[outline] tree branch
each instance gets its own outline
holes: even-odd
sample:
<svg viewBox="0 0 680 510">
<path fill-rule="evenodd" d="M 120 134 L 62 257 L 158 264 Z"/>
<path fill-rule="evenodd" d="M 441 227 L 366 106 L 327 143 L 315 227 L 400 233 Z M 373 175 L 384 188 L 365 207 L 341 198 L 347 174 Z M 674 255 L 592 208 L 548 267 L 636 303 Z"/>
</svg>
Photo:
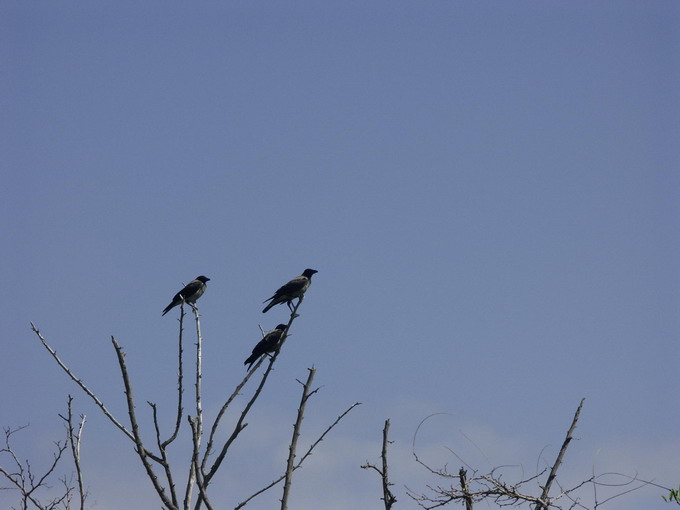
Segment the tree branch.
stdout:
<svg viewBox="0 0 680 510">
<path fill-rule="evenodd" d="M 99 398 L 85 385 L 83 381 L 76 376 L 62 361 L 57 355 L 55 350 L 48 344 L 36 326 L 31 321 L 31 327 L 42 343 L 58 364 L 77 385 L 89 396 L 93 399 L 96 404 L 110 421 L 130 439 L 134 441 L 134 435 L 121 424 L 108 410 Z"/>
<path fill-rule="evenodd" d="M 80 510 L 84 510 L 85 506 L 86 492 L 84 491 L 82 471 L 80 461 L 80 448 L 82 432 L 85 422 L 85 416 L 81 414 L 79 423 L 77 433 L 73 425 L 72 404 L 73 398 L 69 394 L 67 402 L 67 416 L 58 415 L 66 421 L 67 433 L 68 441 L 71 447 L 71 452 L 75 467 L 78 486 L 78 490 L 80 505 Z"/>
<path fill-rule="evenodd" d="M 289 448 L 289 453 L 285 475 L 285 480 L 281 502 L 281 510 L 287 510 L 288 506 L 288 501 L 294 468 L 295 453 L 302 423 L 304 416 L 304 412 L 308 398 L 318 390 L 310 391 L 311 386 L 316 370 L 314 367 L 308 368 L 309 374 L 307 380 L 303 386 L 303 391 L 293 430 L 293 434 Z"/>
<path fill-rule="evenodd" d="M 205 485 L 202 474 L 199 468 L 198 453 L 200 448 L 198 441 L 199 435 L 197 419 L 188 418 L 192 433 L 193 445 L 192 463 L 196 481 L 199 491 L 201 500 L 205 503 L 207 510 L 213 510 L 213 507 L 207 495 Z"/>
<path fill-rule="evenodd" d="M 373 469 L 380 475 L 382 484 L 383 494 L 383 498 L 381 498 L 384 502 L 385 510 L 390 510 L 393 505 L 397 500 L 389 488 L 393 484 L 389 482 L 388 472 L 387 449 L 390 442 L 388 439 L 388 434 L 390 426 L 390 420 L 386 419 L 383 431 L 381 458 L 382 462 L 382 470 L 374 465 L 367 462 L 361 466 L 364 469 Z"/>
<path fill-rule="evenodd" d="M 338 416 L 334 422 L 330 425 L 325 430 L 314 443 L 312 443 L 305 454 L 300 459 L 293 469 L 296 470 L 300 468 L 305 460 L 310 456 L 315 448 L 336 425 L 353 409 L 362 403 L 356 402 Z M 256 492 L 238 504 L 234 510 L 238 510 L 245 506 L 248 502 L 284 480 L 286 475 L 284 474 L 266 486 Z"/>
<path fill-rule="evenodd" d="M 164 469 L 170 492 L 172 501 L 177 508 L 179 504 L 177 498 L 176 489 L 167 453 L 166 446 L 170 443 L 166 442 L 161 442 L 160 427 L 158 420 L 157 405 L 154 403 L 146 401 L 147 403 L 152 409 L 153 421 L 157 445 L 158 446 L 161 460 L 161 465 Z"/>
<path fill-rule="evenodd" d="M 144 446 L 139 430 L 138 423 L 136 417 L 132 390 L 130 381 L 124 358 L 125 356 L 120 345 L 116 342 L 115 338 L 111 337 L 112 343 L 116 352 L 124 384 L 128 411 L 137 453 L 158 495 L 166 507 L 171 510 L 179 510 L 168 497 L 164 489 L 161 485 L 149 461 L 149 453 Z M 163 466 L 163 459 L 156 457 L 153 459 Z"/>
<path fill-rule="evenodd" d="M 164 450 L 165 448 L 176 439 L 180 428 L 183 411 L 182 403 L 183 395 L 183 322 L 185 315 L 184 306 L 185 302 L 182 296 L 182 302 L 180 305 L 179 332 L 178 339 L 178 381 L 177 385 L 178 389 L 178 401 L 177 412 L 174 431 L 169 438 L 161 443 Z"/>
<path fill-rule="evenodd" d="M 197 339 L 196 346 L 196 362 L 195 385 L 195 394 L 196 416 L 193 420 L 190 419 L 192 434 L 194 453 L 195 458 L 198 459 L 203 430 L 202 391 L 202 338 L 200 326 L 200 315 L 196 306 L 192 304 L 192 308 L 195 318 Z M 201 473 L 196 472 L 199 466 L 198 461 L 190 463 L 187 487 L 185 498 L 185 505 L 188 509 L 191 503 L 193 486 Z"/>
<path fill-rule="evenodd" d="M 537 506 L 535 510 L 547 510 L 550 503 L 548 498 L 550 489 L 568 447 L 572 439 L 572 435 L 578 421 L 582 407 L 586 398 L 582 398 L 576 411 L 570 427 L 561 448 L 549 474 L 547 481 L 539 498 L 540 502 Z"/>
<path fill-rule="evenodd" d="M 201 463 L 201 470 L 204 478 L 204 482 L 206 489 L 209 484 L 222 463 L 231 445 L 241 432 L 248 425 L 244 421 L 247 415 L 260 394 L 278 356 L 284 343 L 288 337 L 291 326 L 296 317 L 298 317 L 297 310 L 303 300 L 299 300 L 296 305 L 292 308 L 290 318 L 285 332 L 282 336 L 277 350 L 269 359 L 269 363 L 255 392 L 244 408 L 231 434 L 221 449 L 220 452 L 207 473 L 205 471 L 208 456 L 212 453 L 213 441 L 219 422 L 229 405 L 249 378 L 259 367 L 264 361 L 265 357 L 260 358 L 241 383 L 220 410 L 211 429 L 207 448 Z M 198 510 L 201 504 L 201 499 L 199 498 L 194 508 Z"/>
</svg>

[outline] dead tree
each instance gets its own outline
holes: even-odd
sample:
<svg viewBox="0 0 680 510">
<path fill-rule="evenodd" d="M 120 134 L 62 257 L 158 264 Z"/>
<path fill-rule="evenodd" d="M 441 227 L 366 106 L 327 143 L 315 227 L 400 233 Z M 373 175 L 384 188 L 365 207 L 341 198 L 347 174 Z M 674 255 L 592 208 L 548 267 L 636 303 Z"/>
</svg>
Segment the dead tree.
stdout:
<svg viewBox="0 0 680 510">
<path fill-rule="evenodd" d="M 226 399 L 212 422 L 206 423 L 203 411 L 202 390 L 202 338 L 200 316 L 196 305 L 191 306 L 194 315 L 196 342 L 193 398 L 191 403 L 192 411 L 184 413 L 184 370 L 183 366 L 185 303 L 180 306 L 178 349 L 177 409 L 168 437 L 162 435 L 157 403 L 148 402 L 153 422 L 153 431 L 142 431 L 138 419 L 132 381 L 125 359 L 126 355 L 116 338 L 111 338 L 121 375 L 127 407 L 127 420 L 117 419 L 96 394 L 57 354 L 36 326 L 31 324 L 34 333 L 59 366 L 96 405 L 115 427 L 133 443 L 134 449 L 163 507 L 169 510 L 198 510 L 204 507 L 208 510 L 226 507 L 222 501 L 217 507 L 210 500 L 209 489 L 235 441 L 247 426 L 246 418 L 260 396 L 297 315 L 297 310 L 304 299 L 300 298 L 292 309 L 288 323 L 277 350 L 271 356 L 262 356 L 252 367 L 230 395 Z M 282 476 L 243 500 L 236 508 L 241 508 L 254 498 L 285 480 L 281 508 L 285 510 L 290 492 L 293 472 L 299 468 L 325 436 L 359 403 L 352 404 L 328 427 L 299 460 L 295 461 L 297 443 L 307 401 L 318 389 L 310 390 L 315 369 L 311 368 L 305 384 L 289 449 L 290 454 Z M 267 365 L 252 393 L 224 441 L 218 441 L 218 432 L 227 426 L 222 422 L 226 411 L 263 364 Z M 192 453 L 187 466 L 171 465 L 167 451 L 178 438 L 183 423 L 187 424 L 191 441 L 190 446 Z M 183 484 L 178 487 L 180 470 L 185 472 Z M 79 474 L 77 486 L 82 487 L 82 480 Z M 72 451 L 79 451 L 71 440 Z M 24 489 L 30 496 L 31 486 Z"/>
<path fill-rule="evenodd" d="M 42 473 L 37 473 L 29 460 L 22 461 L 12 445 L 12 436 L 28 427 L 27 425 L 14 428 L 6 427 L 4 431 L 4 446 L 0 450 L 0 476 L 8 485 L 0 489 L 17 492 L 19 499 L 19 509 L 24 510 L 32 509 L 43 510 L 84 510 L 87 493 L 84 488 L 83 475 L 80 459 L 80 448 L 83 428 L 85 423 L 85 416 L 81 414 L 80 419 L 76 424 L 72 412 L 72 398 L 69 394 L 67 402 L 67 414 L 59 416 L 64 420 L 66 436 L 64 440 L 54 442 L 55 448 L 51 461 Z M 62 464 L 68 456 L 67 451 L 69 451 L 73 467 L 70 475 L 63 474 L 58 479 L 60 488 L 55 488 L 53 484 L 59 470 L 63 468 Z"/>
<path fill-rule="evenodd" d="M 527 505 L 534 510 L 567 509 L 595 510 L 617 497 L 647 485 L 657 485 L 647 481 L 617 473 L 593 474 L 571 487 L 566 487 L 559 483 L 557 475 L 573 436 L 585 399 L 581 399 L 558 454 L 553 463 L 537 474 L 517 480 L 511 480 L 505 474 L 502 466 L 496 467 L 483 474 L 473 468 L 470 477 L 467 470 L 462 467 L 457 474 L 450 473 L 446 468 L 433 468 L 418 457 L 415 446 L 415 442 L 418 431 L 427 418 L 423 420 L 414 434 L 412 452 L 416 461 L 439 480 L 448 480 L 447 484 L 430 484 L 426 492 L 407 489 L 407 493 L 420 507 L 428 510 L 445 506 L 451 503 L 463 505 L 468 510 L 473 510 L 474 504 L 483 502 L 486 509 L 493 502 L 499 507 Z M 597 488 L 604 485 L 622 487 L 621 492 L 598 501 Z M 592 488 L 595 496 L 587 503 L 580 493 L 586 486 Z M 619 476 L 621 481 L 615 484 L 605 483 L 603 477 L 612 475 Z M 545 482 L 540 483 L 546 474 Z M 556 486 L 558 490 L 551 490 Z"/>
</svg>

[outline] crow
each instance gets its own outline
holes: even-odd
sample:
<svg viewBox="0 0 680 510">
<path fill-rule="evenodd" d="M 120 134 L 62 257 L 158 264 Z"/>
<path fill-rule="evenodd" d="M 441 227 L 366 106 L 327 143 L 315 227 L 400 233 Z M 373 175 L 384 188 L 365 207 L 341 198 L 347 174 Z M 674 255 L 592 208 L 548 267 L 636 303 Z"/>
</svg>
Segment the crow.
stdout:
<svg viewBox="0 0 680 510">
<path fill-rule="evenodd" d="M 286 303 L 292 312 L 291 301 L 297 297 L 300 301 L 310 285 L 313 274 L 317 273 L 319 271 L 312 269 L 305 269 L 302 275 L 294 278 L 278 289 L 272 297 L 263 302 L 271 301 L 263 310 L 262 313 L 265 313 L 276 304 Z"/>
<path fill-rule="evenodd" d="M 211 280 L 207 277 L 201 275 L 187 285 L 173 297 L 172 302 L 163 310 L 162 315 L 163 316 L 173 308 L 181 303 L 183 298 L 186 303 L 192 304 L 195 303 L 197 299 L 201 297 L 205 291 L 207 286 L 206 283 Z"/>
<path fill-rule="evenodd" d="M 278 324 L 274 330 L 268 332 L 259 342 L 252 351 L 252 354 L 244 361 L 244 365 L 248 365 L 247 370 L 249 370 L 259 357 L 266 353 L 271 353 L 280 348 L 281 342 L 283 335 L 287 328 L 287 324 Z"/>
</svg>

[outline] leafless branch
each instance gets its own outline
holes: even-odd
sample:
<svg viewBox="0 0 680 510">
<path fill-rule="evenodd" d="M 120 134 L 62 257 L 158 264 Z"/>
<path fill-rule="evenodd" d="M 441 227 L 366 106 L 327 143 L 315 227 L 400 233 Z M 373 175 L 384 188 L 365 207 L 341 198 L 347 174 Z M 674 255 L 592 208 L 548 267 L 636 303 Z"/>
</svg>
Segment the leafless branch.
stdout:
<svg viewBox="0 0 680 510">
<path fill-rule="evenodd" d="M 266 358 L 263 355 L 248 372 L 244 378 L 237 386 L 234 391 L 227 399 L 220 409 L 211 427 L 206 450 L 201 463 L 201 470 L 209 481 L 212 477 L 222 461 L 220 460 L 218 464 L 213 464 L 208 474 L 205 473 L 206 466 L 209 456 L 213 453 L 214 439 L 221 420 L 226 411 L 253 374 L 257 371 Z M 287 326 L 286 331 L 282 336 L 279 347 L 276 353 L 269 359 L 270 363 L 251 402 L 255 400 L 259 394 L 271 370 L 272 366 L 289 334 L 294 320 L 298 316 L 296 312 L 301 303 L 299 301 L 294 307 L 291 313 Z M 261 333 L 263 337 L 265 333 L 260 326 Z M 246 409 L 251 408 L 246 405 Z"/>
<path fill-rule="evenodd" d="M 310 391 L 311 386 L 316 370 L 314 367 L 308 368 L 309 374 L 307 380 L 303 385 L 303 390 L 301 400 L 298 409 L 296 421 L 293 428 L 293 433 L 289 449 L 289 453 L 285 475 L 285 479 L 283 491 L 283 495 L 281 501 L 281 510 L 287 510 L 288 506 L 288 500 L 291 486 L 298 439 L 299 437 L 305 409 L 307 401 L 317 390 Z"/>
<path fill-rule="evenodd" d="M 357 402 L 353 404 L 337 417 L 335 421 L 330 425 L 325 430 L 314 443 L 312 443 L 305 454 L 300 459 L 293 469 L 296 470 L 300 468 L 305 460 L 310 456 L 315 448 L 336 425 L 352 410 L 362 403 Z M 285 473 L 266 486 L 254 493 L 236 506 L 234 510 L 238 510 L 240 509 L 257 496 L 263 493 L 276 485 L 285 479 L 286 474 Z"/>
<path fill-rule="evenodd" d="M 381 469 L 367 461 L 364 465 L 360 466 L 364 469 L 373 469 L 380 475 L 382 483 L 383 495 L 382 499 L 386 510 L 390 510 L 393 505 L 397 500 L 389 488 L 393 484 L 389 482 L 388 470 L 387 449 L 389 443 L 391 443 L 388 439 L 388 434 L 390 426 L 390 420 L 386 419 L 383 430 L 382 449 L 381 453 L 382 467 Z"/>
<path fill-rule="evenodd" d="M 161 437 L 160 427 L 158 419 L 157 406 L 155 403 L 147 402 L 152 409 L 153 422 L 157 445 L 158 446 L 161 460 L 161 465 L 164 469 L 172 501 L 175 506 L 178 507 L 178 502 L 175 483 L 167 454 L 167 447 L 169 443 L 168 441 L 162 442 Z"/>
<path fill-rule="evenodd" d="M 198 459 L 203 431 L 202 389 L 202 338 L 200 324 L 200 315 L 196 306 L 192 304 L 192 309 L 195 317 L 196 331 L 196 361 L 195 384 L 195 394 L 196 416 L 193 420 L 190 420 L 192 431 L 193 446 L 195 459 Z M 187 488 L 185 496 L 185 506 L 188 508 L 192 499 L 192 491 L 195 483 L 201 473 L 197 473 L 198 465 L 198 461 L 194 462 L 192 460 L 189 470 Z"/>
<path fill-rule="evenodd" d="M 56 450 L 53 454 L 52 460 L 42 475 L 37 475 L 33 472 L 30 461 L 21 462 L 11 446 L 11 436 L 17 432 L 26 428 L 28 425 L 12 429 L 8 427 L 4 429 L 5 437 L 5 444 L 0 453 L 8 455 L 14 467 L 10 468 L 0 467 L 0 473 L 12 486 L 2 488 L 9 489 L 19 492 L 21 509 L 26 510 L 32 505 L 39 510 L 54 510 L 65 501 L 69 501 L 75 488 L 64 479 L 64 491 L 47 502 L 43 502 L 39 499 L 38 492 L 42 489 L 49 490 L 48 480 L 54 473 L 65 452 L 69 447 L 69 436 L 63 441 L 55 441 Z"/>
<path fill-rule="evenodd" d="M 407 493 L 421 508 L 430 509 L 442 507 L 452 503 L 464 504 L 467 510 L 471 510 L 475 502 L 492 502 L 501 507 L 529 505 L 535 510 L 562 509 L 596 509 L 605 503 L 631 491 L 636 490 L 647 484 L 654 484 L 632 476 L 623 483 L 607 484 L 601 479 L 610 473 L 595 475 L 594 468 L 592 476 L 577 483 L 570 487 L 562 487 L 557 478 L 557 473 L 573 436 L 585 399 L 582 399 L 575 413 L 565 439 L 554 463 L 541 472 L 528 478 L 524 477 L 518 481 L 507 481 L 501 471 L 504 466 L 495 467 L 488 473 L 482 475 L 473 470 L 470 477 L 465 469 L 461 468 L 457 477 L 451 474 L 445 469 L 434 469 L 419 459 L 415 449 L 416 436 L 420 427 L 427 418 L 419 425 L 413 440 L 413 453 L 417 461 L 431 473 L 446 480 L 449 485 L 427 485 L 428 493 L 417 492 L 407 488 Z M 598 501 L 597 486 L 611 485 L 621 487 L 632 484 L 634 480 L 643 484 L 611 496 L 603 501 Z M 595 489 L 594 504 L 587 506 L 579 499 L 578 491 L 591 483 Z M 532 494 L 531 486 L 548 472 L 545 485 L 540 485 L 540 495 Z M 561 491 L 550 498 L 550 488 L 556 484 Z M 458 477 L 459 487 L 449 480 Z M 625 477 L 618 472 L 614 475 Z"/>
<path fill-rule="evenodd" d="M 144 446 L 136 417 L 132 389 L 125 361 L 125 355 L 120 346 L 113 337 L 111 337 L 112 343 L 116 352 L 124 384 L 129 418 L 136 447 L 136 451 L 146 471 L 147 475 L 151 481 L 158 495 L 166 507 L 171 510 L 178 510 L 176 505 L 168 497 L 165 490 L 161 485 L 149 461 L 151 456 Z M 164 460 L 154 455 L 153 460 L 162 465 Z"/>
<path fill-rule="evenodd" d="M 183 399 L 183 323 L 185 315 L 184 305 L 185 303 L 183 297 L 180 306 L 179 330 L 178 341 L 178 381 L 177 385 L 178 389 L 178 399 L 177 412 L 174 431 L 169 438 L 161 443 L 163 450 L 176 439 L 180 428 L 183 411 L 182 401 Z"/>
<path fill-rule="evenodd" d="M 82 432 L 85 422 L 85 416 L 81 414 L 77 430 L 74 427 L 72 408 L 73 397 L 69 394 L 67 402 L 67 417 L 60 416 L 66 423 L 68 441 L 71 447 L 71 452 L 74 464 L 78 486 L 78 492 L 80 504 L 80 510 L 84 510 L 85 506 L 85 500 L 87 495 L 84 489 L 83 482 L 83 475 L 80 460 L 80 449 Z"/>
<path fill-rule="evenodd" d="M 207 510 L 213 510 L 213 507 L 206 493 L 206 487 L 199 466 L 199 449 L 200 451 L 199 439 L 198 420 L 195 418 L 188 417 L 192 433 L 193 445 L 192 462 L 196 483 L 198 487 L 201 500 L 205 503 Z"/>
<path fill-rule="evenodd" d="M 294 319 L 299 316 L 296 312 L 301 303 L 300 299 L 297 304 L 292 308 L 290 317 L 286 331 L 282 336 L 278 349 L 269 359 L 269 363 L 254 393 L 242 411 L 237 421 L 231 434 L 223 445 L 213 463 L 207 471 L 205 469 L 208 457 L 212 454 L 214 439 L 220 421 L 229 406 L 251 376 L 267 358 L 264 356 L 260 358 L 227 400 L 220 410 L 211 428 L 206 450 L 200 466 L 206 489 L 224 460 L 230 447 L 238 436 L 247 425 L 245 419 L 253 405 L 259 396 L 266 382 L 284 343 L 288 337 Z M 193 509 L 197 510 L 200 508 L 202 499 L 199 497 Z"/>
<path fill-rule="evenodd" d="M 93 399 L 96 404 L 110 421 L 130 439 L 134 441 L 134 435 L 118 420 L 114 417 L 98 397 L 86 386 L 82 380 L 75 375 L 72 371 L 57 355 L 55 350 L 49 345 L 36 326 L 31 321 L 31 328 L 38 337 L 41 342 L 58 364 L 77 385 L 89 396 Z"/>
<path fill-rule="evenodd" d="M 473 510 L 473 499 L 469 487 L 467 480 L 467 471 L 461 467 L 459 471 L 459 475 L 461 490 L 463 495 L 463 499 L 465 503 L 466 510 Z"/>
<path fill-rule="evenodd" d="M 580 402 L 564 441 L 549 475 L 540 497 L 540 503 L 537 505 L 536 510 L 543 510 L 548 508 L 550 504 L 548 497 L 550 489 L 568 447 L 572 439 L 572 434 L 576 427 L 585 399 L 584 397 Z"/>
</svg>

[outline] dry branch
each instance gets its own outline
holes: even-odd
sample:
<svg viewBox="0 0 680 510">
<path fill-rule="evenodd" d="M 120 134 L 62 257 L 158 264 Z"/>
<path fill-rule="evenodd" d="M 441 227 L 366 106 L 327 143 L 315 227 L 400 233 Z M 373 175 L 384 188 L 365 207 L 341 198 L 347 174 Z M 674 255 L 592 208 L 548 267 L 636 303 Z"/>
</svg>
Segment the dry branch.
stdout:
<svg viewBox="0 0 680 510">
<path fill-rule="evenodd" d="M 146 472 L 163 504 L 170 510 L 178 510 L 176 505 L 168 497 L 165 490 L 161 485 L 149 461 L 150 455 L 144 446 L 139 429 L 135 411 L 134 401 L 131 384 L 125 361 L 125 355 L 120 346 L 116 341 L 114 337 L 111 337 L 112 343 L 116 352 L 124 385 L 129 418 L 136 447 L 136 451 L 144 467 Z M 154 455 L 153 460 L 163 466 L 164 460 Z"/>
<path fill-rule="evenodd" d="M 555 479 L 558 470 L 568 447 L 572 439 L 572 434 L 576 427 L 585 398 L 582 398 L 573 418 L 572 422 L 561 448 L 551 470 L 540 497 L 540 503 L 537 505 L 536 510 L 543 510 L 548 508 L 550 504 L 549 496 L 549 492 L 552 484 Z"/>
<path fill-rule="evenodd" d="M 214 440 L 220 421 L 231 403 L 248 380 L 265 360 L 265 356 L 259 359 L 221 408 L 212 426 L 204 456 L 200 463 L 201 473 L 206 490 L 225 458 L 230 447 L 242 431 L 247 425 L 245 419 L 253 405 L 261 393 L 284 343 L 288 337 L 290 329 L 295 318 L 299 316 L 296 312 L 302 300 L 299 300 L 292 310 L 286 331 L 282 336 L 278 349 L 269 359 L 269 363 L 254 393 L 242 411 L 230 435 L 223 445 L 210 468 L 206 471 L 208 458 L 212 453 Z M 200 495 L 193 509 L 198 510 L 202 502 Z"/>
<path fill-rule="evenodd" d="M 383 495 L 382 499 L 386 510 L 390 510 L 391 508 L 397 500 L 390 488 L 393 484 L 389 482 L 387 452 L 389 442 L 388 436 L 390 425 L 390 420 L 387 419 L 383 428 L 381 457 L 382 465 L 382 469 L 368 462 L 361 466 L 364 469 L 373 469 L 380 475 L 382 484 Z"/>
<path fill-rule="evenodd" d="M 36 474 L 29 460 L 20 461 L 11 444 L 11 436 L 29 426 L 27 425 L 13 429 L 9 428 L 4 428 L 5 438 L 4 448 L 0 449 L 0 456 L 8 456 L 13 467 L 11 468 L 0 466 L 0 474 L 12 485 L 8 487 L 0 487 L 0 490 L 13 490 L 19 493 L 21 510 L 26 510 L 30 507 L 40 510 L 75 509 L 72 502 L 76 492 L 80 503 L 79 508 L 83 510 L 86 497 L 80 460 L 80 445 L 85 418 L 82 414 L 77 426 L 74 422 L 72 410 L 72 397 L 69 395 L 67 402 L 67 415 L 59 415 L 65 422 L 66 437 L 64 441 L 55 441 L 56 450 L 53 454 L 51 462 L 41 476 Z M 69 449 L 72 455 L 77 483 L 77 489 L 73 484 L 73 475 L 68 478 L 64 476 L 58 480 L 63 484 L 63 491 L 45 501 L 45 497 L 40 497 L 39 492 L 49 492 L 53 487 L 50 480 L 55 474 L 58 466 L 63 463 L 64 452 Z"/>
<path fill-rule="evenodd" d="M 77 385 L 89 396 L 93 399 L 96 404 L 115 426 L 119 429 L 130 439 L 134 442 L 134 435 L 121 424 L 108 410 L 99 398 L 86 386 L 82 380 L 75 375 L 72 371 L 58 356 L 53 348 L 49 345 L 36 326 L 31 321 L 31 328 L 38 337 L 41 342 L 58 364 Z"/>
<path fill-rule="evenodd" d="M 297 414 L 296 421 L 293 428 L 293 434 L 289 448 L 289 453 L 285 475 L 285 480 L 281 502 L 281 510 L 287 510 L 288 506 L 288 500 L 291 486 L 298 439 L 299 437 L 307 401 L 317 390 L 310 391 L 311 386 L 316 370 L 314 367 L 308 369 L 309 372 L 307 380 L 303 385 L 303 390 L 301 399 Z"/>
<path fill-rule="evenodd" d="M 78 491 L 80 506 L 80 510 L 84 510 L 85 506 L 86 493 L 84 489 L 83 480 L 83 475 L 80 460 L 80 450 L 82 431 L 86 420 L 84 415 L 80 415 L 80 421 L 76 430 L 73 424 L 72 404 L 73 398 L 69 394 L 67 402 L 67 417 L 59 415 L 66 423 L 68 441 L 71 447 L 71 452 L 74 464 L 78 486 Z"/>
<path fill-rule="evenodd" d="M 178 339 L 178 381 L 177 385 L 178 391 L 178 399 L 177 412 L 174 429 L 170 437 L 161 443 L 162 449 L 164 449 L 176 439 L 180 428 L 183 411 L 182 401 L 183 399 L 183 323 L 185 315 L 184 306 L 184 300 L 183 297 L 180 306 L 179 330 Z"/>
<path fill-rule="evenodd" d="M 337 417 L 335 421 L 330 425 L 325 430 L 314 443 L 312 443 L 305 454 L 300 459 L 293 469 L 296 470 L 300 468 L 304 462 L 312 453 L 315 448 L 336 425 L 352 410 L 361 404 L 359 401 L 353 404 Z M 234 510 L 239 510 L 257 496 L 263 493 L 276 485 L 285 479 L 286 475 L 285 473 L 266 486 L 251 495 L 236 506 Z"/>
</svg>

